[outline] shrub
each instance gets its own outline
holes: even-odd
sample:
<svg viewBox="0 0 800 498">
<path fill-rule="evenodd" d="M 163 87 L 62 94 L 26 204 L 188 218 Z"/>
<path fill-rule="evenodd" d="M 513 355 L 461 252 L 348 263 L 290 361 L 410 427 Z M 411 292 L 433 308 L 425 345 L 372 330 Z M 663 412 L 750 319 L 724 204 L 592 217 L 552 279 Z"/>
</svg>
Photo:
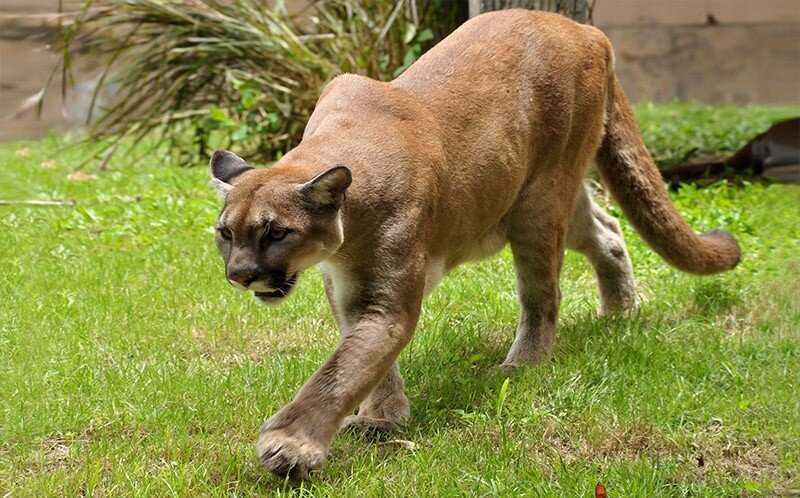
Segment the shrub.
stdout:
<svg viewBox="0 0 800 498">
<path fill-rule="evenodd" d="M 267 160 L 278 157 L 300 141 L 303 129 L 324 84 L 338 74 L 348 71 L 386 81 L 397 75 L 457 24 L 461 5 L 454 0 L 322 0 L 300 13 L 289 16 L 280 0 L 272 9 L 255 0 L 102 0 L 86 3 L 82 11 L 61 29 L 57 44 L 61 57 L 54 74 L 62 72 L 62 86 L 71 81 L 71 60 L 76 56 L 91 57 L 102 70 L 88 112 L 92 120 L 87 138 L 108 148 L 124 137 L 137 142 L 147 136 L 156 136 L 155 144 L 167 144 L 175 160 L 183 164 L 195 164 L 208 158 L 209 140 L 240 151 L 244 156 Z M 105 88 L 113 88 L 115 97 L 110 105 L 98 109 L 96 95 Z"/>
</svg>

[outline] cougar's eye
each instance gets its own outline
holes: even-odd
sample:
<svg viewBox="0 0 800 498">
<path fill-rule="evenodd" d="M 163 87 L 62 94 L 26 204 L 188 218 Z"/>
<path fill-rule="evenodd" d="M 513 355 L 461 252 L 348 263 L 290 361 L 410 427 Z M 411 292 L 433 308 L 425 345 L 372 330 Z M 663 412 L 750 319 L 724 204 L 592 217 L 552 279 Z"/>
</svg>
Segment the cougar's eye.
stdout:
<svg viewBox="0 0 800 498">
<path fill-rule="evenodd" d="M 232 231 L 227 227 L 220 227 L 219 232 L 222 238 L 226 240 L 231 240 L 233 236 Z"/>
<path fill-rule="evenodd" d="M 266 235 L 269 240 L 275 241 L 279 241 L 283 239 L 288 234 L 288 229 L 281 227 L 275 226 L 269 228 Z"/>
</svg>

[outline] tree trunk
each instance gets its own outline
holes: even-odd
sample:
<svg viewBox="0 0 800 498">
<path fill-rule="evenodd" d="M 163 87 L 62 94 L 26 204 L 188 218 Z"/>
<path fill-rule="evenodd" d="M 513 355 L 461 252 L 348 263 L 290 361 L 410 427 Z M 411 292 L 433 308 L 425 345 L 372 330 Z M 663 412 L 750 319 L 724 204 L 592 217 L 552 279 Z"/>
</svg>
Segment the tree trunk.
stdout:
<svg viewBox="0 0 800 498">
<path fill-rule="evenodd" d="M 579 22 L 585 22 L 586 14 L 586 0 L 469 0 L 470 17 L 489 11 L 513 8 L 520 8 L 558 12 L 574 19 Z"/>
</svg>

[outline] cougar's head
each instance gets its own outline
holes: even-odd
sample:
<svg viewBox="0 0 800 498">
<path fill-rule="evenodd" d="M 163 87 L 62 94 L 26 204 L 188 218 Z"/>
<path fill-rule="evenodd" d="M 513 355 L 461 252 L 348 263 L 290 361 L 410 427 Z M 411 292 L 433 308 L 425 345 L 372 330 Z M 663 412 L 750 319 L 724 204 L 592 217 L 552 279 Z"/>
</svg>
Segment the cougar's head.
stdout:
<svg viewBox="0 0 800 498">
<path fill-rule="evenodd" d="M 249 166 L 239 157 L 229 151 L 216 151 L 210 162 L 211 180 L 225 204 L 216 222 L 216 242 L 225 264 L 227 279 L 236 289 L 253 292 L 257 300 L 263 304 L 277 304 L 291 292 L 301 272 L 336 251 L 343 242 L 343 231 L 340 211 L 346 190 L 351 182 L 351 173 L 345 166 L 335 166 L 311 178 L 305 169 L 289 166 L 273 169 L 256 169 Z"/>
</svg>

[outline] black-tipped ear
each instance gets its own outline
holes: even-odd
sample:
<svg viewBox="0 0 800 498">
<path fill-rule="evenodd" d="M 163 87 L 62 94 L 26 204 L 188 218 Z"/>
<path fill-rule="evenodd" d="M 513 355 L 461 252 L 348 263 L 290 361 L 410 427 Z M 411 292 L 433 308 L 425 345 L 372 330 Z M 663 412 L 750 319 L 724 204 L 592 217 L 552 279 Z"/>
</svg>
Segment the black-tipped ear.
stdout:
<svg viewBox="0 0 800 498">
<path fill-rule="evenodd" d="M 210 164 L 211 181 L 221 198 L 225 198 L 232 187 L 231 182 L 237 177 L 243 173 L 253 168 L 247 165 L 245 161 L 230 151 L 224 150 L 216 150 L 212 156 Z"/>
<path fill-rule="evenodd" d="M 301 190 L 309 204 L 318 209 L 339 209 L 344 201 L 346 190 L 352 182 L 352 175 L 349 169 L 342 165 L 338 165 L 318 175 L 301 187 Z"/>
</svg>

